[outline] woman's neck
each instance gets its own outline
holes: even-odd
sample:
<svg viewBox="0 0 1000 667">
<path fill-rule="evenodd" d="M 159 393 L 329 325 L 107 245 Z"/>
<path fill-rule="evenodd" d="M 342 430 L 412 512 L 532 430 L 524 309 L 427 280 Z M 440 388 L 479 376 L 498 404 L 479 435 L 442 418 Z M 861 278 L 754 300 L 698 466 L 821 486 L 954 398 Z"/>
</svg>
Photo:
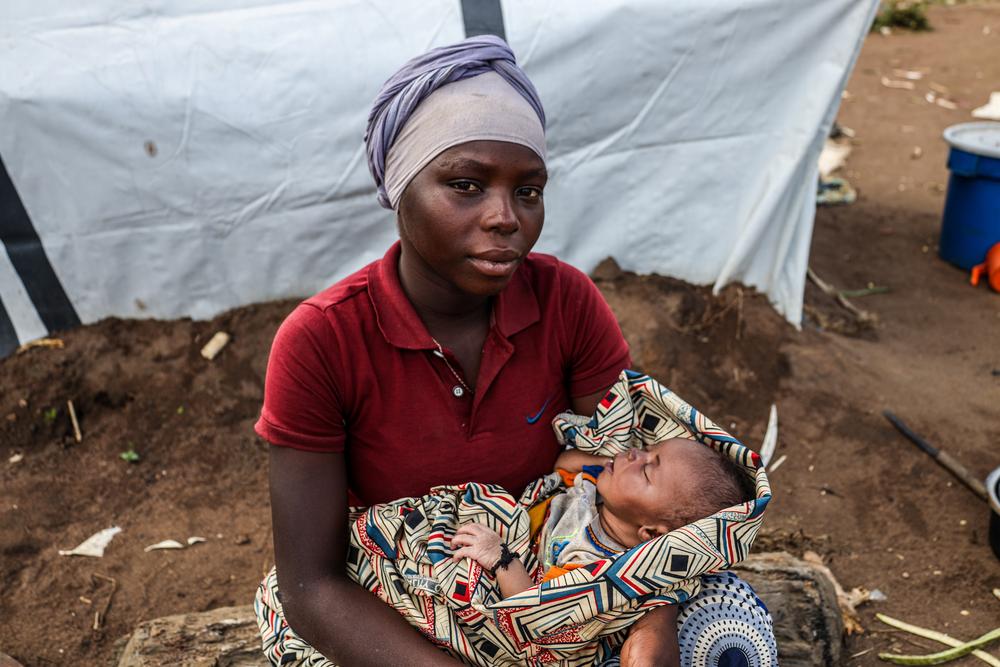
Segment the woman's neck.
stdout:
<svg viewBox="0 0 1000 667">
<path fill-rule="evenodd" d="M 408 254 L 404 250 L 399 259 L 398 273 L 402 289 L 420 318 L 433 334 L 438 329 L 450 330 L 457 327 L 461 328 L 466 325 L 488 322 L 491 309 L 491 297 L 474 295 L 463 292 L 448 283 L 429 269 L 409 260 Z"/>
</svg>

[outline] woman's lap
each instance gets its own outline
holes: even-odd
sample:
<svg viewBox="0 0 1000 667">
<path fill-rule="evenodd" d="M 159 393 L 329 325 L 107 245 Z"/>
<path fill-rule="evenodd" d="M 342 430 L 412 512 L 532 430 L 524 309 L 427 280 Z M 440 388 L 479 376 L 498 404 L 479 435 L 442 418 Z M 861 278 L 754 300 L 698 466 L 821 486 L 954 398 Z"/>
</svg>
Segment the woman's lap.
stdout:
<svg viewBox="0 0 1000 667">
<path fill-rule="evenodd" d="M 714 667 L 771 667 L 777 665 L 777 653 L 770 614 L 749 585 L 730 571 L 702 576 L 702 589 L 696 596 L 681 606 L 678 629 L 681 664 Z M 254 603 L 265 654 L 273 665 L 285 667 L 335 667 L 332 663 L 294 634 L 285 622 L 278 597 L 276 578 L 273 569 L 260 586 Z M 617 657 L 603 663 L 601 667 L 618 667 Z"/>
</svg>

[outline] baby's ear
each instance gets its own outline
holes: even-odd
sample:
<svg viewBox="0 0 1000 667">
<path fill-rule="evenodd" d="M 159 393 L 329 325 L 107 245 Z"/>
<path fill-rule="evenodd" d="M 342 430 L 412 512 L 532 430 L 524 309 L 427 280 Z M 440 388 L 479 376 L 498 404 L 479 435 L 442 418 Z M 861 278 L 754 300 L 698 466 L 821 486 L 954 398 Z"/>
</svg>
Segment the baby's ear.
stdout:
<svg viewBox="0 0 1000 667">
<path fill-rule="evenodd" d="M 666 524 L 649 525 L 644 525 L 639 528 L 638 533 L 640 540 L 644 542 L 655 538 L 670 531 L 670 529 Z"/>
</svg>

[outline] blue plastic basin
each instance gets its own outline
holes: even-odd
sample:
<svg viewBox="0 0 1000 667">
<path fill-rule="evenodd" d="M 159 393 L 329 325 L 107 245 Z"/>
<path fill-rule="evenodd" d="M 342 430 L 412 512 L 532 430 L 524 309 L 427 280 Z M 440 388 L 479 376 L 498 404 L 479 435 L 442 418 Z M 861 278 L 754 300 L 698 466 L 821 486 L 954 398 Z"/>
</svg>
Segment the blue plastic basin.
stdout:
<svg viewBox="0 0 1000 667">
<path fill-rule="evenodd" d="M 951 147 L 948 162 L 950 176 L 942 223 L 939 251 L 940 258 L 967 270 L 984 261 L 987 251 L 995 244 L 1000 242 L 1000 122 L 976 122 L 951 126 L 945 130 L 944 137 Z"/>
</svg>

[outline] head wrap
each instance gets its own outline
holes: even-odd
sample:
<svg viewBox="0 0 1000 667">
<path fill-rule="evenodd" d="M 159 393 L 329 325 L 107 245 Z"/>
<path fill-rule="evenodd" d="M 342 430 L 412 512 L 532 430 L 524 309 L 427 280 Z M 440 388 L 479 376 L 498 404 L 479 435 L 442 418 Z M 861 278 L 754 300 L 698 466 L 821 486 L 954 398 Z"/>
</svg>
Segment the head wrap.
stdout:
<svg viewBox="0 0 1000 667">
<path fill-rule="evenodd" d="M 409 61 L 383 85 L 370 112 L 365 137 L 369 168 L 377 186 L 379 203 L 385 208 L 393 208 L 399 199 L 391 201 L 385 182 L 387 156 L 406 124 L 420 104 L 439 89 L 452 83 L 494 72 L 525 100 L 537 117 L 543 132 L 545 123 L 544 111 L 534 86 L 516 63 L 513 53 L 503 40 L 490 34 L 469 38 L 453 45 L 433 49 Z M 406 160 L 407 171 L 412 171 L 410 178 L 437 154 L 424 156 L 423 163 L 414 171 L 413 160 Z M 438 149 L 438 153 L 451 146 L 478 138 L 464 135 L 455 141 Z M 538 151 L 533 139 L 521 141 L 513 139 Z M 490 84 L 488 79 L 480 86 L 476 86 L 479 95 Z M 405 179 L 395 196 L 402 191 L 409 179 Z M 441 141 L 423 143 L 439 145 Z M 490 88 L 494 92 L 500 90 L 494 86 Z"/>
</svg>

